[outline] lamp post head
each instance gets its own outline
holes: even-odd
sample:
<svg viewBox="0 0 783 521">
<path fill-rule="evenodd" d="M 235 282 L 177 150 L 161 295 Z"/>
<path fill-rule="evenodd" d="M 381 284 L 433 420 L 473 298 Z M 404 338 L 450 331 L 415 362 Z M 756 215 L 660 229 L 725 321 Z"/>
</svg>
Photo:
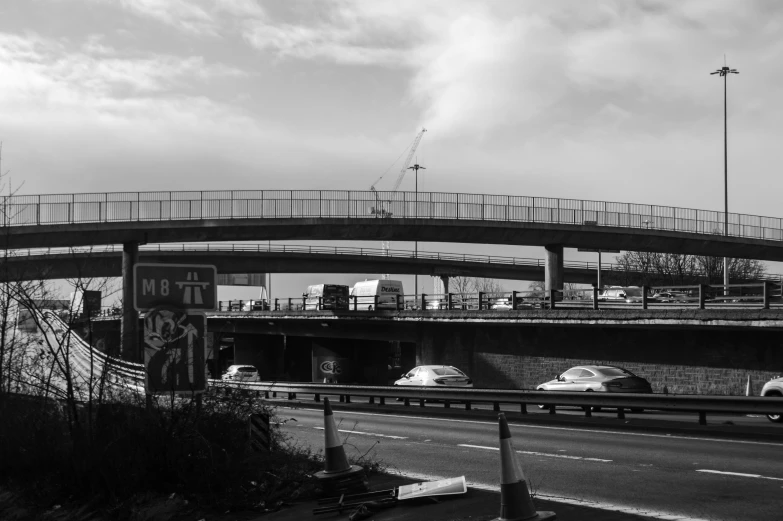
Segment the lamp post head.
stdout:
<svg viewBox="0 0 783 521">
<path fill-rule="evenodd" d="M 729 67 L 725 66 L 709 74 L 712 74 L 710 75 L 718 74 L 722 77 L 726 76 L 729 74 L 739 74 L 738 70 L 734 69 L 730 69 Z"/>
</svg>

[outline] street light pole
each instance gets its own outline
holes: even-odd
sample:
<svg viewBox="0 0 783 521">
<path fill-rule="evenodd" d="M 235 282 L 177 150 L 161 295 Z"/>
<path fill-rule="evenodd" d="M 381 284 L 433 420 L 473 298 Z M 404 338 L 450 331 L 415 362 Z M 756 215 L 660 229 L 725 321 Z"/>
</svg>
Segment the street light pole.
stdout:
<svg viewBox="0 0 783 521">
<path fill-rule="evenodd" d="M 415 174 L 415 200 L 416 198 L 415 207 L 415 215 L 418 219 L 418 170 L 425 170 L 426 168 L 418 164 L 413 165 L 407 168 L 414 170 Z M 415 286 L 414 295 L 418 295 L 418 275 L 417 273 L 414 275 L 415 279 Z M 415 241 L 415 251 L 414 256 L 417 260 L 418 254 L 418 241 Z"/>
<path fill-rule="evenodd" d="M 727 147 L 727 78 L 729 74 L 740 74 L 737 70 L 725 65 L 721 68 L 709 74 L 713 75 L 718 74 L 724 78 L 724 201 L 725 205 L 724 220 L 724 236 L 728 236 L 728 190 Z M 724 256 L 724 294 L 728 295 L 729 275 L 729 268 L 728 257 Z"/>
</svg>

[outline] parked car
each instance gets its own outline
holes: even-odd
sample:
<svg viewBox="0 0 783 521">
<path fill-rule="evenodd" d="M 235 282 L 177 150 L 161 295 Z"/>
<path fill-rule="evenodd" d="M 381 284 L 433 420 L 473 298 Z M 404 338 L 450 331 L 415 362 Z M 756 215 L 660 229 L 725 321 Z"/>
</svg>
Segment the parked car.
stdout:
<svg viewBox="0 0 783 521">
<path fill-rule="evenodd" d="M 465 373 L 453 366 L 439 365 L 424 365 L 422 366 L 417 366 L 407 373 L 403 374 L 401 378 L 394 382 L 394 386 L 419 386 L 442 387 L 456 387 L 473 388 L 473 382 Z"/>
<path fill-rule="evenodd" d="M 761 396 L 766 397 L 772 397 L 779 398 L 783 397 L 783 377 L 776 377 L 765 383 L 761 392 Z M 783 421 L 783 415 L 779 414 L 768 414 L 767 417 L 770 421 L 779 423 Z"/>
<path fill-rule="evenodd" d="M 222 380 L 227 381 L 255 382 L 260 381 L 259 373 L 256 367 L 249 365 L 232 365 L 222 374 Z"/>
<path fill-rule="evenodd" d="M 623 368 L 614 366 L 584 365 L 574 367 L 569 369 L 552 380 L 541 384 L 536 389 L 540 391 L 573 391 L 627 393 L 652 393 L 651 384 L 645 379 Z M 632 409 L 636 412 L 641 412 L 643 409 Z M 600 410 L 600 407 L 593 407 L 593 410 Z M 548 406 L 539 405 L 543 409 Z"/>
</svg>

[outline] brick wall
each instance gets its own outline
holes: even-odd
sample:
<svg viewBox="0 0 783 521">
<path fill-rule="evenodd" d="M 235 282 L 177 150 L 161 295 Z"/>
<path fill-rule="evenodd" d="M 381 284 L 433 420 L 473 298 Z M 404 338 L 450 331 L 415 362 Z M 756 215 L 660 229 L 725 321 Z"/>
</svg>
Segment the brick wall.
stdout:
<svg viewBox="0 0 783 521">
<path fill-rule="evenodd" d="M 533 327 L 526 326 L 503 328 L 473 327 L 467 326 L 425 332 L 420 339 L 421 354 L 420 363 L 441 363 L 455 366 L 467 371 L 478 387 L 509 389 L 532 389 L 575 365 L 590 364 L 619 365 L 651 381 L 654 392 L 663 392 L 665 386 L 669 393 L 685 394 L 744 395 L 749 375 L 754 395 L 758 394 L 766 381 L 783 373 L 783 348 L 780 333 L 763 330 L 671 330 L 575 327 L 571 328 Z"/>
</svg>

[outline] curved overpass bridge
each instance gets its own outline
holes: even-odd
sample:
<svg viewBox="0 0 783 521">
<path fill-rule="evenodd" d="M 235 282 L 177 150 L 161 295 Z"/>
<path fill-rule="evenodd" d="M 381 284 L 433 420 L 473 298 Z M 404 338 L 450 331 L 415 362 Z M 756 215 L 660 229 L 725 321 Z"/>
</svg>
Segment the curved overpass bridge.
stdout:
<svg viewBox="0 0 783 521">
<path fill-rule="evenodd" d="M 271 191 L 142 192 L 11 196 L 0 198 L 3 214 L 2 249 L 123 244 L 123 349 L 136 349 L 137 312 L 132 308 L 133 265 L 139 261 L 139 244 L 155 243 L 278 240 L 384 240 L 545 246 L 547 253 L 545 269 L 545 289 L 562 289 L 564 276 L 563 248 L 614 249 L 749 258 L 774 261 L 783 261 L 783 219 L 730 213 L 726 230 L 723 212 L 627 203 L 517 196 L 424 192 L 326 191 Z"/>
<path fill-rule="evenodd" d="M 651 251 L 751 258 L 775 261 L 783 261 L 783 219 L 729 213 L 729 226 L 724 236 L 723 212 L 626 203 L 516 196 L 421 192 L 323 191 L 276 191 L 143 192 L 12 196 L 2 197 L 4 248 L 24 248 L 141 243 L 274 240 L 379 240 L 525 245 Z"/>
<path fill-rule="evenodd" d="M 219 274 L 258 273 L 380 273 L 413 274 L 446 277 L 482 277 L 511 280 L 544 280 L 546 259 L 405 250 L 349 247 L 332 247 L 300 245 L 234 244 L 197 244 L 144 245 L 139 247 L 139 261 L 147 263 L 191 264 L 201 263 L 215 265 Z M 48 248 L 10 251 L 0 272 L 0 281 L 55 279 L 78 279 L 122 276 L 122 247 L 111 245 L 103 247 Z M 595 282 L 598 263 L 583 261 L 564 261 L 564 278 L 566 282 L 589 284 Z M 642 270 L 628 269 L 623 265 L 614 263 L 601 263 L 602 276 L 622 276 L 639 274 Z M 766 274 L 758 278 L 742 282 L 777 281 L 783 280 L 783 275 Z"/>
<path fill-rule="evenodd" d="M 191 264 L 212 264 L 220 274 L 249 273 L 385 273 L 414 274 L 447 277 L 463 276 L 518 280 L 544 280 L 545 259 L 404 250 L 387 250 L 368 248 L 294 245 L 238 244 L 163 244 L 139 246 L 139 262 L 152 263 Z M 114 245 L 102 247 L 50 248 L 12 251 L 4 260 L 4 268 L 0 273 L 0 280 L 71 279 L 102 277 L 121 277 L 123 247 Z M 596 278 L 597 263 L 580 261 L 564 262 L 566 281 L 591 284 Z M 623 266 L 616 264 L 602 263 L 603 273 L 623 272 Z"/>
</svg>

